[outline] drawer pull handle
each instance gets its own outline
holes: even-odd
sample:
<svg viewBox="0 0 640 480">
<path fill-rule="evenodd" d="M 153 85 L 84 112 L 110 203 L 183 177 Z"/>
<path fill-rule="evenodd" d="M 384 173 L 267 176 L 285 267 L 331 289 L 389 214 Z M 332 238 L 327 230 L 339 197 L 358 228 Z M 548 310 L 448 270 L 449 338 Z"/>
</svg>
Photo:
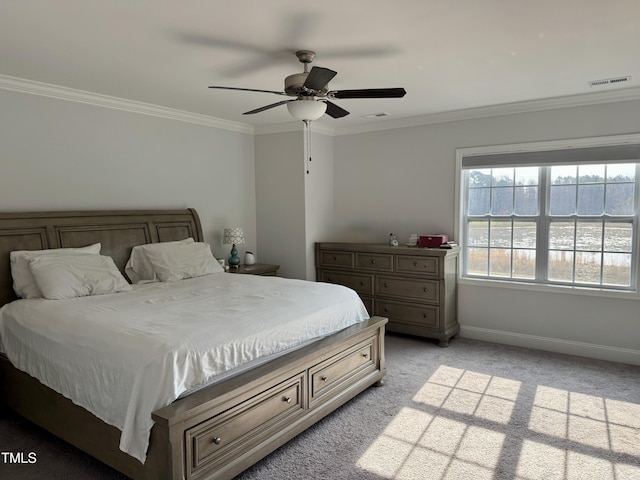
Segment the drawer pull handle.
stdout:
<svg viewBox="0 0 640 480">
<path fill-rule="evenodd" d="M 371 259 L 371 263 L 374 264 L 376 263 L 376 260 L 375 259 Z"/>
<path fill-rule="evenodd" d="M 331 283 L 333 282 L 331 277 L 327 277 L 327 281 Z"/>
<path fill-rule="evenodd" d="M 414 262 L 413 265 L 414 267 L 418 267 L 419 266 L 418 262 Z"/>
<path fill-rule="evenodd" d="M 291 403 L 291 399 L 290 397 L 286 397 L 286 395 L 283 399 L 283 401 L 284 401 L 289 404 Z"/>
<path fill-rule="evenodd" d="M 333 261 L 337 261 L 337 257 L 335 256 L 333 256 Z"/>
<path fill-rule="evenodd" d="M 364 280 L 363 282 L 362 280 L 360 283 L 361 286 L 364 286 L 365 284 Z"/>
<path fill-rule="evenodd" d="M 428 288 L 426 287 L 424 287 L 423 290 L 424 293 L 427 293 L 428 292 Z"/>
<path fill-rule="evenodd" d="M 362 353 L 362 357 L 367 358 L 368 358 L 369 354 L 367 353 Z"/>
<path fill-rule="evenodd" d="M 213 441 L 214 444 L 219 445 L 221 442 L 221 438 L 219 437 L 214 437 L 212 441 Z"/>
<path fill-rule="evenodd" d="M 329 379 L 325 376 L 322 376 L 321 379 L 324 383 L 325 382 Z"/>
<path fill-rule="evenodd" d="M 385 313 L 388 313 L 389 311 L 390 310 L 386 307 L 383 309 Z"/>
<path fill-rule="evenodd" d="M 388 283 L 386 282 L 384 282 L 383 285 L 384 288 L 388 288 Z"/>
</svg>

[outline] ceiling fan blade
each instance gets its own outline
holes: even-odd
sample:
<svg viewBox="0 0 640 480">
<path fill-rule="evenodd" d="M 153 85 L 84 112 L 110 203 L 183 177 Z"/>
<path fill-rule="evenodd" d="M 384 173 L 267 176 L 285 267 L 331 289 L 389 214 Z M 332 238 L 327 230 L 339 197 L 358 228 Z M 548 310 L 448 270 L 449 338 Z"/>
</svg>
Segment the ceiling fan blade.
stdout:
<svg viewBox="0 0 640 480">
<path fill-rule="evenodd" d="M 272 104 L 265 106 L 249 111 L 243 113 L 243 115 L 248 115 L 257 113 L 279 106 L 288 103 L 292 101 L 296 101 L 296 99 L 293 99 L 289 100 L 285 100 Z"/>
<path fill-rule="evenodd" d="M 327 94 L 330 98 L 341 99 L 366 98 L 402 98 L 406 93 L 405 88 L 382 88 L 380 89 L 367 89 L 341 90 L 331 91 Z"/>
<path fill-rule="evenodd" d="M 351 113 L 347 111 L 335 104 L 329 101 L 325 101 L 323 102 L 327 104 L 326 114 L 333 118 L 340 118 L 350 114 Z"/>
<path fill-rule="evenodd" d="M 216 86 L 210 86 L 207 88 L 218 89 L 234 90 L 241 91 L 260 92 L 267 93 L 271 93 L 279 95 L 288 95 L 284 92 L 268 90 L 255 89 L 243 88 L 234 87 Z"/>
<path fill-rule="evenodd" d="M 336 72 L 327 68 L 314 66 L 309 73 L 303 86 L 311 90 L 320 91 L 325 88 L 328 83 L 338 74 Z"/>
</svg>

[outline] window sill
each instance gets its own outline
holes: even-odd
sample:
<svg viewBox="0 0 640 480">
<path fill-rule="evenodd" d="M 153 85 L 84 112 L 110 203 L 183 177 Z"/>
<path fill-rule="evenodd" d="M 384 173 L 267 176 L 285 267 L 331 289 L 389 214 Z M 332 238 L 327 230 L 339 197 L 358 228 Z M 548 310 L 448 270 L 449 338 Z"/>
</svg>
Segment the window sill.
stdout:
<svg viewBox="0 0 640 480">
<path fill-rule="evenodd" d="M 465 285 L 510 289 L 525 291 L 533 291 L 557 294 L 582 295 L 594 297 L 603 297 L 630 300 L 640 300 L 640 294 L 637 290 L 633 291 L 624 291 L 612 290 L 601 288 L 538 284 L 513 282 L 495 279 L 474 278 L 466 277 L 458 277 L 458 285 Z"/>
</svg>

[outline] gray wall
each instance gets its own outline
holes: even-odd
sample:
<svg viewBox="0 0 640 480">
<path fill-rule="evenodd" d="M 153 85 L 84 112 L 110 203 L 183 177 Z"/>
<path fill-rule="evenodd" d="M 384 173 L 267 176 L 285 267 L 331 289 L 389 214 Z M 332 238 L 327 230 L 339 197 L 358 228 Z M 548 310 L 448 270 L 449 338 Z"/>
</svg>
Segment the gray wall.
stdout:
<svg viewBox="0 0 640 480">
<path fill-rule="evenodd" d="M 258 239 L 261 253 L 259 261 L 280 264 L 279 276 L 315 281 L 315 242 L 330 239 L 333 222 L 333 137 L 311 131 L 311 159 L 309 163 L 307 132 L 301 129 L 291 132 L 255 135 L 256 163 L 256 190 Z"/>
<path fill-rule="evenodd" d="M 633 101 L 492 117 L 368 133 L 339 136 L 335 138 L 334 190 L 335 220 L 334 240 L 385 242 L 390 232 L 398 234 L 400 242 L 406 241 L 410 233 L 454 233 L 456 148 L 635 133 L 640 132 L 640 101 Z M 461 282 L 459 289 L 459 318 L 464 336 L 640 364 L 640 303 L 637 294 L 633 300 L 562 292 L 556 289 L 551 293 L 480 285 L 476 282 Z"/>
<path fill-rule="evenodd" d="M 200 214 L 206 237 L 217 256 L 228 256 L 228 246 L 220 245 L 223 227 L 243 226 L 248 243 L 240 249 L 255 251 L 259 261 L 282 264 L 282 276 L 313 279 L 313 243 L 319 240 L 385 242 L 392 231 L 404 242 L 410 233 L 454 233 L 455 211 L 455 148 L 634 133 L 640 132 L 640 101 L 624 102 L 493 117 L 334 137 L 313 132 L 311 175 L 305 175 L 305 140 L 302 130 L 276 134 L 254 135 L 34 95 L 0 90 L 0 211 L 195 207 Z M 465 336 L 640 364 L 639 301 L 608 297 L 511 289 L 462 281 L 459 290 L 459 317 Z"/>
<path fill-rule="evenodd" d="M 306 275 L 305 279 L 315 281 L 316 277 L 315 266 L 315 242 L 330 240 L 333 236 L 332 230 L 334 219 L 334 196 L 333 192 L 334 184 L 334 141 L 333 137 L 317 133 L 312 130 L 311 153 L 305 151 L 305 158 L 311 156 L 312 160 L 309 164 L 309 174 L 304 176 L 305 184 L 305 212 Z"/>
<path fill-rule="evenodd" d="M 304 175 L 304 139 L 301 131 L 283 133 L 255 135 L 255 143 L 257 232 L 260 251 L 257 261 L 267 263 L 280 264 L 279 275 L 291 278 L 306 278 Z"/>
<path fill-rule="evenodd" d="M 238 225 L 244 228 L 247 239 L 247 248 L 256 248 L 254 152 L 253 136 L 200 125 L 40 96 L 0 90 L 0 211 L 70 210 L 75 209 L 196 208 L 200 215 L 206 239 L 217 256 L 226 256 L 228 247 L 221 245 L 223 227 Z"/>
</svg>

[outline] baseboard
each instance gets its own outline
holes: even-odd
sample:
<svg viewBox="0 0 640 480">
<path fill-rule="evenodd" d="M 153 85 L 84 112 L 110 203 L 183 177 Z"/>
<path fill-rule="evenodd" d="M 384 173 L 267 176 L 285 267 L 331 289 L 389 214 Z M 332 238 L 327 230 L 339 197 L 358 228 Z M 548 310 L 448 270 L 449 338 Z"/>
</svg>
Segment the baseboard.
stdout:
<svg viewBox="0 0 640 480">
<path fill-rule="evenodd" d="M 529 348 L 573 355 L 634 365 L 640 365 L 640 350 L 630 349 L 551 338 L 475 327 L 467 326 L 461 326 L 460 337 L 467 338 Z"/>
</svg>

